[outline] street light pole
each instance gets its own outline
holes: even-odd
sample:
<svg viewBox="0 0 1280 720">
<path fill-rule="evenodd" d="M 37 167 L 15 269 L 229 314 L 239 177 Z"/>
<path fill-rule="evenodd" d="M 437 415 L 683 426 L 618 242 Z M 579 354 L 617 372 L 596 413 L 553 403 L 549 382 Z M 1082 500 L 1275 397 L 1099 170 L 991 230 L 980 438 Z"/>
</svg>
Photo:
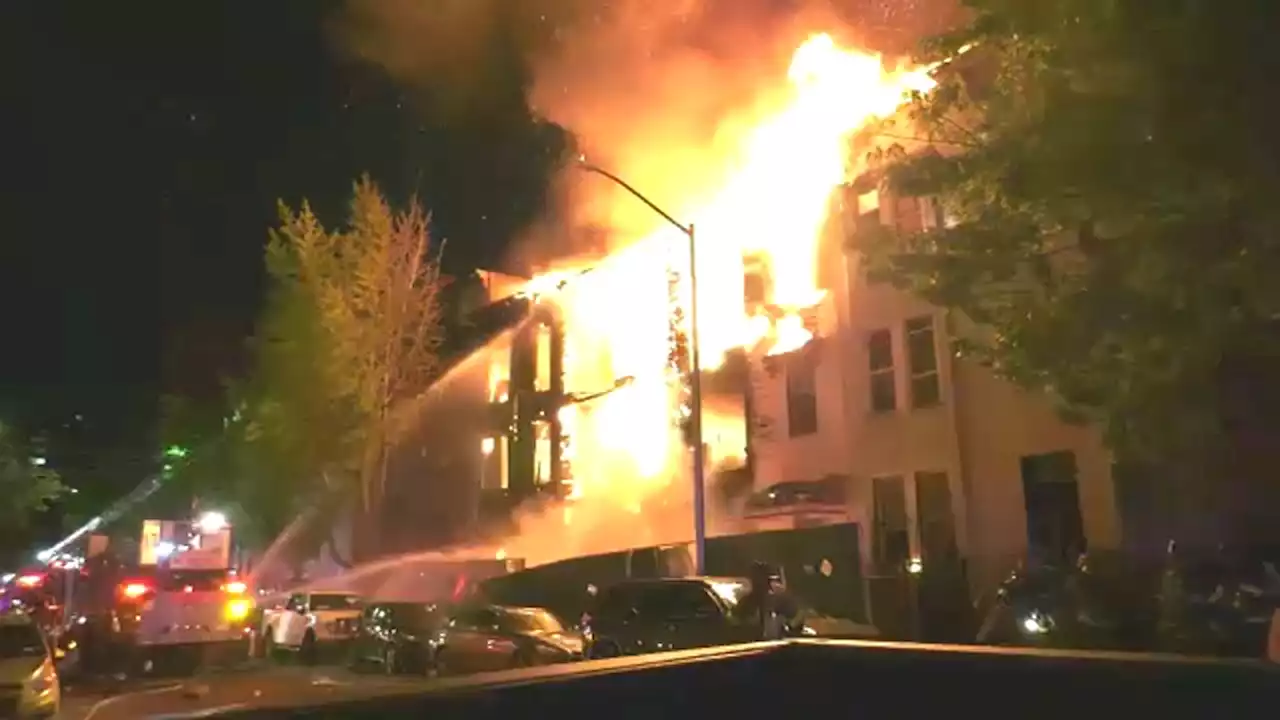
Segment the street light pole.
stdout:
<svg viewBox="0 0 1280 720">
<path fill-rule="evenodd" d="M 578 164 L 580 169 L 606 178 L 640 201 L 686 236 L 688 241 L 690 293 L 690 352 L 691 432 L 693 445 L 694 562 L 696 575 L 706 575 L 705 451 L 702 430 L 702 402 L 696 250 L 696 233 L 694 224 L 684 225 L 631 185 L 609 171 L 591 164 L 580 158 Z"/>
</svg>

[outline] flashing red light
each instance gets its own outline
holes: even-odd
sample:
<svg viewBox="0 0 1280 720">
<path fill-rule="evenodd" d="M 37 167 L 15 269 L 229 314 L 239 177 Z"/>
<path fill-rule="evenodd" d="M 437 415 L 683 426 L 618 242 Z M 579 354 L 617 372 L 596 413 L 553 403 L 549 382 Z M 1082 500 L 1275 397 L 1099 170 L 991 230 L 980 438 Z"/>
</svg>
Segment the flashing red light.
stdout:
<svg viewBox="0 0 1280 720">
<path fill-rule="evenodd" d="M 244 594 L 247 590 L 247 586 L 244 582 L 236 581 L 232 581 L 222 586 L 223 590 L 228 593 L 237 595 Z"/>
<path fill-rule="evenodd" d="M 16 579 L 16 583 L 19 587 L 28 588 L 33 588 L 42 584 L 45 578 L 43 575 L 32 574 L 28 575 L 22 575 Z"/>
<path fill-rule="evenodd" d="M 122 584 L 120 590 L 121 595 L 127 599 L 137 599 L 142 597 L 151 591 L 151 587 L 147 584 L 139 582 L 129 582 Z"/>
</svg>

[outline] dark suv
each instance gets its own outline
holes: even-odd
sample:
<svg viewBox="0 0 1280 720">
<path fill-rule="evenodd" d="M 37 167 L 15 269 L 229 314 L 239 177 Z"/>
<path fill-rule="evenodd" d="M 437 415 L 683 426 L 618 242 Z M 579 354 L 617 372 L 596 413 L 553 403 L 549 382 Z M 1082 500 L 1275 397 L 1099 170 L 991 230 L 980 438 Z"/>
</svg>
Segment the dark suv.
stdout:
<svg viewBox="0 0 1280 720">
<path fill-rule="evenodd" d="M 424 673 L 431 669 L 438 634 L 447 621 L 446 612 L 434 604 L 418 603 L 375 603 L 366 607 L 360 620 L 359 632 L 352 645 L 350 665 L 353 670 L 376 668 L 390 674 L 405 672 Z"/>
<path fill-rule="evenodd" d="M 583 618 L 584 633 L 589 639 L 589 657 L 598 658 L 714 646 L 760 640 L 758 627 L 743 621 L 736 612 L 751 586 L 747 579 L 706 577 L 626 581 L 600 591 L 593 608 Z"/>
</svg>

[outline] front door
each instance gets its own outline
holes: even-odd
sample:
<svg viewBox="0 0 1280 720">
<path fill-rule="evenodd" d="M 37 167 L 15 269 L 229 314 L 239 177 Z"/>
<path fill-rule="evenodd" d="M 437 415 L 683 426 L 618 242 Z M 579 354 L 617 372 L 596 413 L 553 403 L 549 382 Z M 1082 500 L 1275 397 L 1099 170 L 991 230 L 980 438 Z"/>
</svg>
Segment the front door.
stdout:
<svg viewBox="0 0 1280 720">
<path fill-rule="evenodd" d="M 280 647 L 298 647 L 302 644 L 308 624 L 308 617 L 307 596 L 303 594 L 294 594 L 289 599 L 276 625 L 273 641 Z"/>
<path fill-rule="evenodd" d="M 1074 563 L 1076 555 L 1087 550 L 1080 507 L 1075 453 L 1064 451 L 1022 457 L 1021 468 L 1027 518 L 1028 544 L 1030 551 L 1040 560 L 1049 563 L 1063 565 Z"/>
</svg>

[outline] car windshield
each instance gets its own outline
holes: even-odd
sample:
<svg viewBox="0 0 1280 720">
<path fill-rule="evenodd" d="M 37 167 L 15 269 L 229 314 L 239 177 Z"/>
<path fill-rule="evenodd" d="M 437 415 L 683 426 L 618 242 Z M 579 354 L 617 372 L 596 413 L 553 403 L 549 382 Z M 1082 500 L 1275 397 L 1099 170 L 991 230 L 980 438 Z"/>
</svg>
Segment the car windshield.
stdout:
<svg viewBox="0 0 1280 720">
<path fill-rule="evenodd" d="M 730 609 L 736 607 L 749 592 L 751 588 L 750 583 L 744 580 L 716 580 L 709 583 L 711 589 L 719 599 L 723 601 Z"/>
<path fill-rule="evenodd" d="M 311 596 L 310 611 L 343 610 L 351 610 L 360 609 L 361 605 L 358 596 L 343 594 L 317 594 Z"/>
<path fill-rule="evenodd" d="M 0 624 L 0 658 L 7 659 L 26 657 L 39 657 L 45 655 L 46 651 L 43 641 L 39 632 L 33 624 L 23 623 Z"/>
<path fill-rule="evenodd" d="M 432 624 L 431 620 L 435 614 L 435 606 L 413 603 L 395 604 L 387 606 L 395 623 L 403 628 L 415 628 L 424 629 L 429 628 Z"/>
<path fill-rule="evenodd" d="M 546 632 L 560 632 L 564 630 L 563 626 L 559 620 L 548 611 L 540 609 L 513 609 L 505 612 L 505 619 L 514 631 L 521 632 L 537 631 Z"/>
</svg>

